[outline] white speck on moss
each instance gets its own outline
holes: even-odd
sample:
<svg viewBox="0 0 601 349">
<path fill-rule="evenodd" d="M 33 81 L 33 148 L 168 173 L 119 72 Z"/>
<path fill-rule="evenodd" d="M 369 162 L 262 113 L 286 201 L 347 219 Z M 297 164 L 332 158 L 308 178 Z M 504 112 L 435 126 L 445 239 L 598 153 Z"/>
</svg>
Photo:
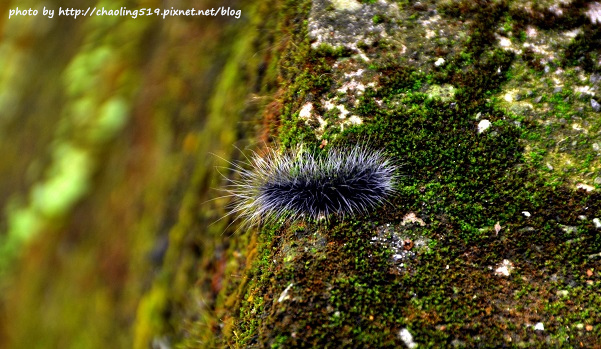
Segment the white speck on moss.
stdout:
<svg viewBox="0 0 601 349">
<path fill-rule="evenodd" d="M 310 102 L 305 103 L 299 112 L 299 118 L 303 119 L 305 120 L 305 124 L 309 125 L 312 119 L 316 120 L 319 124 L 319 128 L 316 131 L 316 135 L 318 139 L 322 136 L 328 123 L 321 115 L 313 115 L 313 104 Z"/>
<path fill-rule="evenodd" d="M 278 303 L 280 303 L 284 301 L 285 300 L 289 299 L 290 297 L 288 294 L 289 291 L 294 284 L 292 283 L 290 283 L 282 293 L 278 299 Z"/>
<path fill-rule="evenodd" d="M 575 226 L 571 226 L 563 225 L 559 224 L 560 227 L 564 233 L 569 234 L 573 234 L 577 233 L 577 229 L 579 229 Z"/>
<path fill-rule="evenodd" d="M 511 40 L 505 37 L 499 36 L 498 35 L 499 44 L 501 47 L 505 47 L 506 48 L 511 46 Z"/>
<path fill-rule="evenodd" d="M 308 102 L 302 107 L 299 113 L 299 117 L 304 119 L 308 119 L 311 117 L 311 113 L 313 109 L 313 107 L 312 103 Z"/>
<path fill-rule="evenodd" d="M 483 119 L 485 120 L 481 120 L 478 124 L 478 133 L 481 133 L 488 129 L 491 125 L 491 123 L 489 120 Z"/>
<path fill-rule="evenodd" d="M 348 111 L 344 105 L 337 105 L 335 104 L 330 100 L 324 102 L 323 104 L 324 108 L 328 109 L 326 110 L 331 110 L 335 108 L 339 110 L 340 111 L 339 118 L 341 119 L 345 119 L 350 112 Z"/>
<path fill-rule="evenodd" d="M 355 115 L 351 115 L 348 119 L 344 120 L 340 125 L 341 132 L 342 131 L 344 131 L 344 127 L 350 125 L 359 125 L 363 123 L 362 119 Z"/>
<path fill-rule="evenodd" d="M 442 66 L 445 62 L 446 61 L 442 58 L 438 58 L 434 63 L 435 66 L 437 67 Z"/>
<path fill-rule="evenodd" d="M 512 262 L 506 259 L 504 259 L 498 268 L 494 271 L 496 275 L 505 276 L 509 276 L 512 271 L 513 271 L 514 267 Z"/>
<path fill-rule="evenodd" d="M 589 86 L 576 86 L 573 91 L 583 95 L 593 96 L 594 94 L 594 90 Z"/>
<path fill-rule="evenodd" d="M 353 124 L 358 125 L 363 123 L 361 118 L 355 115 L 351 115 L 353 116 L 349 117 L 348 121 Z"/>
<path fill-rule="evenodd" d="M 323 131 L 327 125 L 327 123 L 321 116 L 317 116 L 317 119 L 320 125 L 319 131 L 320 130 L 322 133 Z"/>
<path fill-rule="evenodd" d="M 344 105 L 337 105 L 336 108 L 340 110 L 340 113 L 339 118 L 344 119 L 345 119 L 350 112 L 348 111 Z"/>
<path fill-rule="evenodd" d="M 586 134 L 587 132 L 588 134 L 587 130 L 582 127 L 583 126 L 577 123 L 573 123 L 572 125 L 572 129 L 576 131 L 583 132 Z"/>
<path fill-rule="evenodd" d="M 344 73 L 344 75 L 346 78 L 359 77 L 363 74 L 365 70 L 363 69 L 358 69 L 357 71 L 349 73 Z"/>
<path fill-rule="evenodd" d="M 535 38 L 538 34 L 537 29 L 531 26 L 528 26 L 525 31 L 527 36 L 530 38 Z"/>
<path fill-rule="evenodd" d="M 549 11 L 556 15 L 557 17 L 561 17 L 563 14 L 563 9 L 558 6 L 557 4 L 553 4 L 553 5 L 549 7 Z"/>
<path fill-rule="evenodd" d="M 544 331 L 544 324 L 541 322 L 538 322 L 536 325 L 535 323 L 534 330 L 536 330 Z"/>
<path fill-rule="evenodd" d="M 566 37 L 572 39 L 576 37 L 581 31 L 580 27 L 569 31 L 566 31 L 562 34 Z"/>
<path fill-rule="evenodd" d="M 412 334 L 410 333 L 408 329 L 404 328 L 400 330 L 399 336 L 400 338 L 405 344 L 409 349 L 417 348 L 418 344 L 414 342 Z"/>
</svg>

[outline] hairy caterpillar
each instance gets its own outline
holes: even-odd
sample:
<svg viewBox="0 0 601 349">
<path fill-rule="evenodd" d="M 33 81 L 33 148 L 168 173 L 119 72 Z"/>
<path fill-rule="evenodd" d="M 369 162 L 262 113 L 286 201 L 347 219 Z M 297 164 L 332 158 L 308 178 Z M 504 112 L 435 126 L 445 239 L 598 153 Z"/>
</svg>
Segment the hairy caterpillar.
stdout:
<svg viewBox="0 0 601 349">
<path fill-rule="evenodd" d="M 233 170 L 239 178 L 229 179 L 225 191 L 233 200 L 229 207 L 230 214 L 236 215 L 248 225 L 256 224 L 259 220 L 274 221 L 282 218 L 295 220 L 306 217 L 314 219 L 327 218 L 332 214 L 344 217 L 365 213 L 385 201 L 387 197 L 395 193 L 397 166 L 382 151 L 369 149 L 365 144 L 329 149 L 323 153 L 306 150 L 301 146 L 282 152 L 270 149 L 263 157 L 254 152 L 247 163 L 241 162 L 231 163 Z"/>
</svg>

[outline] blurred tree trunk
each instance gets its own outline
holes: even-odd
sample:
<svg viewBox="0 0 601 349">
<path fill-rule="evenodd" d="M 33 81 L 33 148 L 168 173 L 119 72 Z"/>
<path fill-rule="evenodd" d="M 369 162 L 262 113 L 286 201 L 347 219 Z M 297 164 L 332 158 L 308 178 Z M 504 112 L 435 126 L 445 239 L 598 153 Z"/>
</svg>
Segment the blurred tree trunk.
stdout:
<svg viewBox="0 0 601 349">
<path fill-rule="evenodd" d="M 181 1 L 168 7 L 206 9 L 223 6 L 242 11 L 240 18 L 219 15 L 205 17 L 109 16 L 85 18 L 59 17 L 58 8 L 80 8 L 81 1 L 45 2 L 44 6 L 55 11 L 53 19 L 42 16 L 42 6 L 34 1 L 3 3 L 1 23 L 4 27 L 0 60 L 0 149 L 4 157 L 0 163 L 0 203 L 4 212 L 0 249 L 2 253 L 0 346 L 18 348 L 67 348 L 146 347 L 168 329 L 163 318 L 173 302 L 180 301 L 194 285 L 198 253 L 222 244 L 219 238 L 207 237 L 201 230 L 182 233 L 183 226 L 216 219 L 215 204 L 204 205 L 209 186 L 216 186 L 215 156 L 229 157 L 246 107 L 242 101 L 260 82 L 251 75 L 241 76 L 245 64 L 238 55 L 251 44 L 255 34 L 247 32 L 253 18 L 246 2 L 201 1 Z M 116 0 L 96 4 L 107 9 L 163 8 L 163 1 L 148 1 L 138 4 Z M 8 9 L 38 8 L 39 15 L 8 17 Z M 170 288 L 163 293 L 155 292 L 155 280 L 168 280 Z M 172 270 L 162 267 L 168 247 L 167 259 L 178 258 Z"/>
</svg>

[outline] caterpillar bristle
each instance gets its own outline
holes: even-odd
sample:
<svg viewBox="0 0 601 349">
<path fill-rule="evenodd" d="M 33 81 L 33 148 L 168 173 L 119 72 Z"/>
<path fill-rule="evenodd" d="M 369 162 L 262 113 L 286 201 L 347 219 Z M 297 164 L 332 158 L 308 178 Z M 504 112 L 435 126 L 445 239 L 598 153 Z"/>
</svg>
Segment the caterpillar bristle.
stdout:
<svg viewBox="0 0 601 349">
<path fill-rule="evenodd" d="M 327 219 L 332 215 L 343 217 L 364 214 L 382 203 L 395 192 L 398 168 L 382 151 L 371 149 L 365 145 L 359 144 L 351 147 L 331 148 L 324 153 L 309 151 L 301 146 L 282 152 L 271 149 L 261 156 L 255 152 L 245 161 L 233 163 L 230 169 L 238 178 L 229 179 L 225 191 L 233 199 L 228 208 L 230 213 L 243 221 L 242 226 L 256 225 L 259 221 L 272 222 L 282 219 L 293 221 L 304 218 L 318 219 L 323 218 Z"/>
</svg>

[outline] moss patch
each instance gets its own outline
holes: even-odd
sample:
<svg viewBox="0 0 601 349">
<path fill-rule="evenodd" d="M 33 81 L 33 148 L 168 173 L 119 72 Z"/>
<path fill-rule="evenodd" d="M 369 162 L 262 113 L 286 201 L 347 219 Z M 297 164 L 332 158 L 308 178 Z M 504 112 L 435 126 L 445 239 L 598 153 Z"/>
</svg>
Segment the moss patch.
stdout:
<svg viewBox="0 0 601 349">
<path fill-rule="evenodd" d="M 326 101 L 335 101 L 362 119 L 362 124 L 345 128 L 327 127 L 317 137 L 335 142 L 352 142 L 368 139 L 405 163 L 398 197 L 369 216 L 321 224 L 305 222 L 300 230 L 297 224 L 261 228 L 257 247 L 258 256 L 248 273 L 253 279 L 244 285 L 247 294 L 240 304 L 239 319 L 227 342 L 253 347 L 328 346 L 364 347 L 401 345 L 400 330 L 407 329 L 421 346 L 532 345 L 596 343 L 601 315 L 594 306 L 598 301 L 600 236 L 591 219 L 599 215 L 599 194 L 575 190 L 548 181 L 545 173 L 530 160 L 528 139 L 541 129 L 499 105 L 497 96 L 517 82 L 514 68 L 525 56 L 501 46 L 499 30 L 512 31 L 525 26 L 513 2 L 459 2 L 426 2 L 426 8 L 438 8 L 443 17 L 437 18 L 419 8 L 407 7 L 400 13 L 418 32 L 448 22 L 456 34 L 438 35 L 425 51 L 445 60 L 436 66 L 436 60 L 415 59 L 407 52 L 390 50 L 393 43 L 362 47 L 370 61 L 351 54 L 333 55 L 331 51 L 312 48 L 306 40 L 281 61 L 282 76 L 292 78 L 289 92 L 283 100 L 283 112 L 279 135 L 282 147 L 299 142 L 317 142 L 311 134 L 318 127 L 297 116 L 302 106 L 311 101 L 318 113 Z M 424 241 L 428 248 L 417 249 L 416 257 L 402 269 L 397 267 L 393 243 L 373 243 L 385 226 L 399 227 L 410 212 L 425 224 L 413 226 L 405 237 L 412 241 Z M 378 77 L 376 85 L 340 93 L 344 76 L 363 68 L 359 77 Z M 560 20 L 529 25 L 545 28 L 577 25 L 578 21 Z M 453 99 L 439 93 L 437 86 L 453 86 Z M 491 122 L 486 131 L 477 128 L 482 119 Z M 569 114 L 574 106 L 568 105 L 564 111 Z M 526 40 L 519 34 L 515 40 Z"/>
</svg>

